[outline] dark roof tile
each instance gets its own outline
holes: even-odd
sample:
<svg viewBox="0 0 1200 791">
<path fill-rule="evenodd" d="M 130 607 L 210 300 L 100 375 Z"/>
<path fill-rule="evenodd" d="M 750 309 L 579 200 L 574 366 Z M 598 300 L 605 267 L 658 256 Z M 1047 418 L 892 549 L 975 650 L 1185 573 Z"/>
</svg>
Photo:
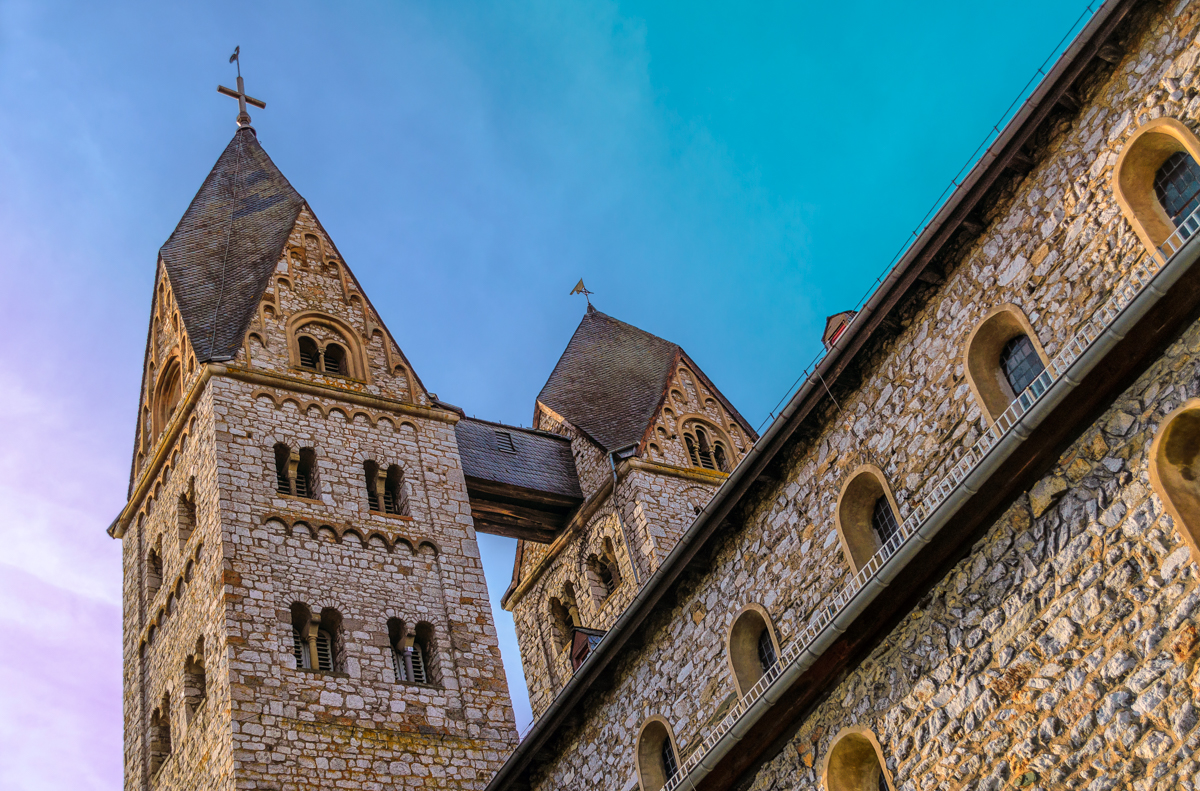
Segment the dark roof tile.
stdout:
<svg viewBox="0 0 1200 791">
<path fill-rule="evenodd" d="M 455 428 L 464 474 L 469 477 L 557 495 L 582 499 L 573 456 L 569 440 L 546 432 L 512 427 L 464 417 L 456 423 Z"/>
</svg>

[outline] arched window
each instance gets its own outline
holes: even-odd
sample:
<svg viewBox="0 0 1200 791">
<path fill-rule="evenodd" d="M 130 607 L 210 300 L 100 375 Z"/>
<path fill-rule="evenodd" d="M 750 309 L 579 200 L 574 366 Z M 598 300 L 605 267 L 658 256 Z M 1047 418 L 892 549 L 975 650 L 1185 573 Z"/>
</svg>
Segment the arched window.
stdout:
<svg viewBox="0 0 1200 791">
<path fill-rule="evenodd" d="M 169 694 L 164 694 L 160 706 L 151 714 L 149 731 L 150 771 L 152 775 L 157 773 L 170 755 L 172 750 L 170 702 Z"/>
<path fill-rule="evenodd" d="M 823 761 L 824 788 L 830 791 L 892 791 L 891 779 L 885 768 L 881 748 L 874 734 L 865 728 L 852 728 L 844 730 L 836 736 L 830 749 Z"/>
<path fill-rule="evenodd" d="M 291 454 L 289 447 L 283 443 L 278 443 L 274 446 L 276 491 L 286 495 L 292 495 L 291 472 L 290 466 Z"/>
<path fill-rule="evenodd" d="M 700 458 L 698 454 L 696 444 L 691 435 L 685 433 L 684 438 L 690 461 L 693 467 L 698 467 L 701 465 Z"/>
<path fill-rule="evenodd" d="M 1002 349 L 1000 355 L 1000 366 L 1013 393 L 1017 395 L 1022 394 L 1046 368 L 1037 354 L 1028 336 L 1023 334 L 1010 339 Z"/>
<path fill-rule="evenodd" d="M 189 481 L 188 489 L 180 494 L 177 505 L 177 528 L 179 544 L 181 548 L 186 545 L 191 536 L 196 524 L 196 511 L 194 490 L 195 486 L 195 480 L 193 476 Z"/>
<path fill-rule="evenodd" d="M 637 770 L 641 791 L 659 791 L 679 773 L 678 759 L 673 734 L 665 719 L 658 717 L 653 717 L 644 724 L 638 737 L 636 754 Z"/>
<path fill-rule="evenodd" d="M 707 433 L 703 428 L 697 427 L 695 431 L 697 443 L 697 453 L 701 467 L 705 469 L 715 469 L 715 465 L 711 447 Z"/>
<path fill-rule="evenodd" d="M 298 461 L 295 474 L 294 489 L 295 496 L 310 499 L 318 499 L 315 469 L 315 451 L 311 448 L 301 448 L 298 455 Z"/>
<path fill-rule="evenodd" d="M 328 343 L 323 350 L 324 372 L 340 375 L 348 375 L 348 370 L 347 357 L 345 349 L 337 343 Z"/>
<path fill-rule="evenodd" d="M 438 682 L 435 675 L 436 667 L 436 656 L 433 626 L 427 622 L 419 622 L 414 632 L 413 651 L 414 662 L 413 669 L 413 679 L 415 683 L 434 685 Z"/>
<path fill-rule="evenodd" d="M 159 436 L 165 429 L 176 409 L 181 398 L 182 377 L 178 358 L 172 358 L 164 367 L 156 387 L 154 404 L 155 424 L 154 436 Z"/>
<path fill-rule="evenodd" d="M 1041 377 L 1048 359 L 1030 323 L 1020 308 L 1014 305 L 1002 305 L 990 311 L 976 327 L 968 340 L 964 355 L 964 367 L 968 382 L 989 423 L 994 423 L 1019 396 L 1039 396 L 1046 386 L 1046 377 Z"/>
<path fill-rule="evenodd" d="M 1200 142 L 1186 125 L 1174 118 L 1162 117 L 1149 122 L 1132 135 L 1118 158 L 1114 172 L 1114 190 L 1119 206 L 1145 246 L 1152 251 L 1162 248 L 1162 253 L 1168 256 L 1177 250 L 1181 241 L 1196 231 L 1196 223 L 1186 222 L 1200 203 Z M 1171 239 L 1177 228 L 1181 234 Z"/>
<path fill-rule="evenodd" d="M 561 597 L 550 599 L 550 608 L 556 648 L 560 652 L 568 649 L 572 642 L 575 627 L 582 626 L 577 605 L 573 584 L 568 581 L 564 585 Z"/>
<path fill-rule="evenodd" d="M 159 547 L 157 545 L 150 549 L 147 555 L 146 574 L 146 587 L 148 599 L 153 599 L 156 595 L 161 586 L 163 577 L 163 563 Z"/>
<path fill-rule="evenodd" d="M 403 475 L 399 465 L 393 464 L 388 467 L 385 480 L 383 503 L 385 513 L 399 515 L 409 515 L 408 503 L 403 484 Z"/>
<path fill-rule="evenodd" d="M 727 636 L 728 657 L 739 695 L 744 695 L 777 663 L 778 645 L 769 614 L 761 605 L 753 604 L 743 609 L 735 618 Z"/>
<path fill-rule="evenodd" d="M 204 652 L 204 641 L 202 636 L 198 640 L 194 653 L 185 660 L 184 675 L 184 696 L 185 708 L 189 723 L 193 720 L 200 706 L 206 700 L 206 678 Z"/>
<path fill-rule="evenodd" d="M 619 566 L 611 538 L 606 537 L 603 542 L 600 554 L 593 554 L 588 559 L 589 581 L 593 593 L 593 597 L 597 604 L 604 602 L 617 588 L 620 584 L 621 578 Z"/>
<path fill-rule="evenodd" d="M 298 352 L 300 367 L 306 369 L 315 371 L 318 370 L 320 359 L 320 352 L 317 343 L 311 338 L 307 336 L 302 336 L 298 338 Z"/>
<path fill-rule="evenodd" d="M 729 472 L 728 456 L 722 443 L 718 441 L 714 442 L 713 453 L 713 459 L 717 469 L 723 472 Z"/>
<path fill-rule="evenodd" d="M 864 465 L 853 472 L 847 479 L 839 496 L 836 513 L 836 524 L 844 553 L 853 571 L 858 571 L 898 529 L 897 506 L 881 470 L 871 465 Z"/>
<path fill-rule="evenodd" d="M 1200 399 L 1191 399 L 1166 416 L 1155 435 L 1150 451 L 1150 479 L 1155 492 L 1159 496 L 1175 524 L 1175 528 L 1190 550 L 1193 562 L 1200 565 Z"/>
<path fill-rule="evenodd" d="M 1200 206 L 1200 167 L 1192 156 L 1185 151 L 1177 151 L 1168 157 L 1155 173 L 1154 188 L 1156 197 L 1172 224 L 1177 228 Z"/>
<path fill-rule="evenodd" d="M 388 621 L 389 638 L 395 676 L 398 683 L 412 683 L 433 685 L 438 683 L 436 672 L 436 649 L 433 626 L 427 622 L 419 622 L 414 630 L 408 631 L 401 619 L 393 618 Z"/>
</svg>

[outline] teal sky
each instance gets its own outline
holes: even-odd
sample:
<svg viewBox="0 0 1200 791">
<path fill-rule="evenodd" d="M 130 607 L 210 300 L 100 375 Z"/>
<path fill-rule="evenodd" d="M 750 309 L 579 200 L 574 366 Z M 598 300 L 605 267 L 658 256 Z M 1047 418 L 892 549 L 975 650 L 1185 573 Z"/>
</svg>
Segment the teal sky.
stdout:
<svg viewBox="0 0 1200 791">
<path fill-rule="evenodd" d="M 0 540 L 0 671 L 7 680 L 0 698 L 0 788 L 121 788 L 120 546 L 103 532 L 124 502 L 156 254 L 234 131 L 235 103 L 214 90 L 235 80 L 227 55 L 240 44 L 248 91 L 269 104 L 251 113 L 262 144 L 321 219 L 428 388 L 480 417 L 528 425 L 536 396 L 585 308 L 568 290 L 583 276 L 599 309 L 682 345 L 751 422 L 759 426 L 817 352 L 824 316 L 857 305 L 994 124 L 1087 8 L 1083 0 L 832 4 L 651 2 L 315 2 L 100 3 L 0 0 L 0 371 Z M 494 601 L 511 576 L 512 541 L 484 536 L 480 544 Z M 496 612 L 520 726 L 530 718 L 510 619 Z"/>
</svg>

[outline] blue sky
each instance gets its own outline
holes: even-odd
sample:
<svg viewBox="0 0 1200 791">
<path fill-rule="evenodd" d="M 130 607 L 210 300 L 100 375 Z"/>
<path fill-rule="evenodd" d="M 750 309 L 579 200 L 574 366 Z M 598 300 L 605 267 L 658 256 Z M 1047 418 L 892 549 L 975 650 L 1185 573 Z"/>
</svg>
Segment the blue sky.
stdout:
<svg viewBox="0 0 1200 791">
<path fill-rule="evenodd" d="M 0 671 L 8 680 L 0 697 L 0 787 L 114 789 L 121 787 L 120 548 L 102 532 L 123 504 L 156 254 L 234 130 L 235 103 L 214 90 L 235 80 L 226 58 L 240 44 L 248 91 L 269 105 L 252 113 L 262 144 L 319 216 L 428 387 L 480 417 L 528 425 L 535 397 L 579 319 L 585 303 L 566 293 L 583 276 L 599 309 L 681 344 L 753 423 L 760 424 L 818 350 L 824 315 L 856 305 L 1017 93 L 1086 8 L 1082 0 L 1014 0 L 1006 4 L 604 2 L 106 3 L 0 0 L 0 338 L 0 540 L 0 631 Z M 482 537 L 489 587 L 497 600 L 511 574 L 512 541 Z M 510 620 L 496 611 L 520 725 L 529 717 Z"/>
</svg>

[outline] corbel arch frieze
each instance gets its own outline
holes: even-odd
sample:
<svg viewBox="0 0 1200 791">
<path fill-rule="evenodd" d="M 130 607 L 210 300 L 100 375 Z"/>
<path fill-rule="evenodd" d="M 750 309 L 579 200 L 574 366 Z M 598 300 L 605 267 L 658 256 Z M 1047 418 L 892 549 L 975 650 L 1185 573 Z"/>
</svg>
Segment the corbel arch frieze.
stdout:
<svg viewBox="0 0 1200 791">
<path fill-rule="evenodd" d="M 297 530 L 302 530 L 314 541 L 320 540 L 320 533 L 324 528 L 333 532 L 335 544 L 343 544 L 346 535 L 352 533 L 358 538 L 364 548 L 369 549 L 373 548 L 373 540 L 381 542 L 388 553 L 394 553 L 402 546 L 409 551 L 409 555 L 415 557 L 419 552 L 417 547 L 427 544 L 437 551 L 436 545 L 428 539 L 421 539 L 419 544 L 414 545 L 414 540 L 402 534 L 358 525 L 353 526 L 326 520 L 314 520 L 306 516 L 280 511 L 270 511 L 261 518 L 261 524 L 266 525 L 275 522 L 282 526 L 288 537 L 294 537 Z"/>
</svg>

